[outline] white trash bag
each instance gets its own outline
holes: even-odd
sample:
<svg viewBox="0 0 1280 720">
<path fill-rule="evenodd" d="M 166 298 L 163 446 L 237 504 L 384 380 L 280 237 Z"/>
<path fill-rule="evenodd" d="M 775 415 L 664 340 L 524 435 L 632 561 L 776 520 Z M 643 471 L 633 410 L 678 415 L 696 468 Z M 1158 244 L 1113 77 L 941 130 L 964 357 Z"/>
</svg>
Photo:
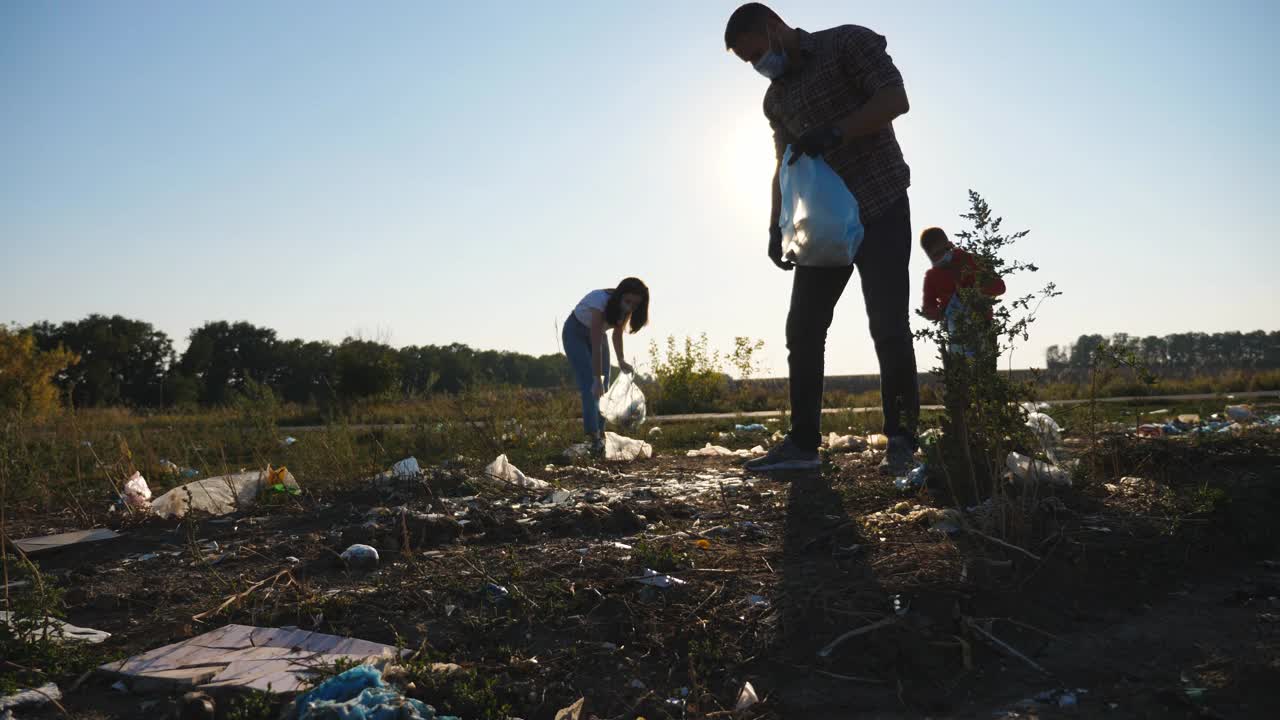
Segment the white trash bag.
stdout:
<svg viewBox="0 0 1280 720">
<path fill-rule="evenodd" d="M 599 403 L 600 411 L 607 423 L 624 427 L 637 426 L 646 420 L 646 401 L 643 393 L 635 383 L 632 373 L 620 373 L 600 399 Z"/>
<path fill-rule="evenodd" d="M 606 431 L 604 439 L 604 459 L 608 462 L 631 462 L 642 458 L 647 459 L 651 458 L 653 454 L 652 446 L 648 443 L 637 439 L 629 438 L 612 432 Z"/>
<path fill-rule="evenodd" d="M 789 145 L 783 157 L 780 172 L 781 207 L 779 226 L 782 232 L 784 256 L 803 266 L 832 267 L 846 267 L 852 264 L 864 235 L 857 202 L 842 179 L 823 159 L 803 155 L 791 165 L 793 148 Z"/>
</svg>

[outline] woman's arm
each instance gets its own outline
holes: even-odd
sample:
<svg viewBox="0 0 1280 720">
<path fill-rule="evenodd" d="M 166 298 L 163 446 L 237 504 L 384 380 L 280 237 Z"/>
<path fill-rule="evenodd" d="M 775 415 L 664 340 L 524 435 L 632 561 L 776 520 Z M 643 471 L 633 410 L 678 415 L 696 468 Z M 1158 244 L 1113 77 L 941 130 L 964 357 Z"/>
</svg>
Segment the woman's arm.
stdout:
<svg viewBox="0 0 1280 720">
<path fill-rule="evenodd" d="M 592 358 L 592 368 L 594 380 L 594 389 L 598 397 L 603 394 L 603 389 L 601 379 L 603 375 L 601 350 L 604 337 L 604 319 L 601 311 L 591 310 L 591 320 L 590 335 Z"/>
<path fill-rule="evenodd" d="M 626 362 L 624 352 L 624 344 L 623 337 L 625 333 L 625 323 L 620 323 L 618 327 L 613 329 L 612 335 L 613 345 L 619 369 L 623 372 L 630 374 L 633 370 L 632 366 Z"/>
</svg>

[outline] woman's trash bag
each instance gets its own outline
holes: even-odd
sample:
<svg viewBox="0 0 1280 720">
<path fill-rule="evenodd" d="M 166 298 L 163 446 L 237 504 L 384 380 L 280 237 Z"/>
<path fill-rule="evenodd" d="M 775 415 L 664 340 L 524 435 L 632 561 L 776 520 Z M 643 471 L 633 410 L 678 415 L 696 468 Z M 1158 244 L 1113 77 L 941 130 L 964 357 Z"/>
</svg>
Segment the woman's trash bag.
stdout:
<svg viewBox="0 0 1280 720">
<path fill-rule="evenodd" d="M 781 208 L 779 226 L 782 232 L 784 256 L 801 266 L 844 267 L 852 265 L 864 235 L 857 202 L 842 179 L 822 158 L 803 155 L 792 164 L 793 147 L 788 146 L 783 158 L 780 171 Z"/>
<path fill-rule="evenodd" d="M 599 401 L 600 410 L 607 423 L 624 427 L 637 426 L 646 420 L 646 402 L 644 394 L 635 383 L 632 373 L 620 373 Z"/>
</svg>

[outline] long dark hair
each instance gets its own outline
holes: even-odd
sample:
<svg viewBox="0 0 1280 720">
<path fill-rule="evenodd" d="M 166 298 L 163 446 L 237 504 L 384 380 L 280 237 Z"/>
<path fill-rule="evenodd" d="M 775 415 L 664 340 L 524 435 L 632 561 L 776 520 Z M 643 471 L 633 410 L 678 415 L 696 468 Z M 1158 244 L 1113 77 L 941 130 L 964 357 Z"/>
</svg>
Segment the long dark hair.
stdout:
<svg viewBox="0 0 1280 720">
<path fill-rule="evenodd" d="M 629 322 L 630 331 L 633 335 L 648 324 L 649 301 L 650 296 L 648 287 L 640 279 L 633 277 L 624 278 L 612 291 L 606 306 L 604 315 L 609 326 L 618 327 L 623 320 L 621 302 L 624 294 L 635 294 L 641 296 L 641 301 L 632 311 Z"/>
</svg>

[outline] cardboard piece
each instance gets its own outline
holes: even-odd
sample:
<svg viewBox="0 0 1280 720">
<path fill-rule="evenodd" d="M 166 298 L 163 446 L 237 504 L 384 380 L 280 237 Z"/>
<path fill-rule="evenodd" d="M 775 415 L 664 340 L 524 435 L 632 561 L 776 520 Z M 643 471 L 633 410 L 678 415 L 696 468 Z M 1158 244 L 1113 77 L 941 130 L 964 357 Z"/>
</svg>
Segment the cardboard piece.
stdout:
<svg viewBox="0 0 1280 720">
<path fill-rule="evenodd" d="M 289 628 L 264 628 L 232 624 L 190 639 L 159 648 L 116 662 L 101 666 L 102 672 L 123 676 L 136 686 L 151 681 L 163 685 L 195 686 L 204 689 L 233 686 L 277 693 L 292 693 L 312 683 L 310 669 L 332 664 L 340 658 L 358 662 L 371 657 L 394 656 L 405 652 L 389 645 Z"/>
<path fill-rule="evenodd" d="M 25 553 L 32 554 L 79 543 L 94 542 L 116 538 L 120 534 L 112 530 L 104 528 L 82 530 L 43 536 L 12 540 L 13 545 Z"/>
<path fill-rule="evenodd" d="M 78 627 L 54 618 L 50 618 L 50 626 L 48 632 L 53 635 L 55 640 L 65 641 L 79 641 L 94 644 L 102 643 L 111 637 L 111 633 L 90 628 Z M 11 615 L 10 611 L 0 611 L 0 624 L 9 624 Z M 42 630 L 38 630 L 34 633 L 39 636 Z"/>
</svg>

